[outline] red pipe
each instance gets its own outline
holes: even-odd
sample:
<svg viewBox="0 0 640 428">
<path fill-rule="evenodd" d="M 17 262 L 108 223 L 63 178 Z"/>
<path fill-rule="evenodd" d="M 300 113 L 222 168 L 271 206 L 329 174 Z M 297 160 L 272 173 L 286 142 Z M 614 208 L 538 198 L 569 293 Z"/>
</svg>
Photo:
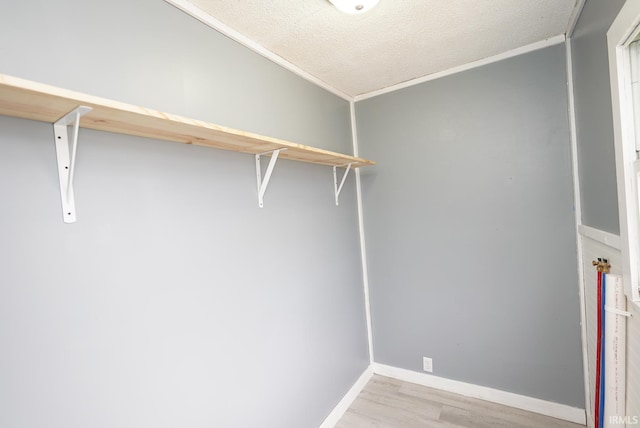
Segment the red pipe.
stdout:
<svg viewBox="0 0 640 428">
<path fill-rule="evenodd" d="M 602 343 L 601 339 L 602 335 L 602 319 L 601 315 L 602 297 L 602 272 L 598 271 L 597 276 L 597 339 L 596 362 L 595 385 L 595 398 L 594 409 L 595 407 L 594 417 L 595 427 L 599 427 L 599 422 L 601 415 L 599 414 L 600 406 L 600 397 L 601 365 Z"/>
</svg>

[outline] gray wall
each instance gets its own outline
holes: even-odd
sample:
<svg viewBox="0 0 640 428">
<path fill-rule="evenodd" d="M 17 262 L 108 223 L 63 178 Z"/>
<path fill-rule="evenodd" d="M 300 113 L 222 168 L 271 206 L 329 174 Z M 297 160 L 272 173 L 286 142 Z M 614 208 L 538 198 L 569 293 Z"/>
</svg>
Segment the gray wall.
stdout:
<svg viewBox="0 0 640 428">
<path fill-rule="evenodd" d="M 433 357 L 435 375 L 584 408 L 578 289 L 564 46 L 558 45 L 356 103 L 360 155 L 379 161 L 375 169 L 363 170 L 364 217 L 368 251 L 375 362 L 422 372 L 422 356 Z"/>
<path fill-rule="evenodd" d="M 338 208 L 333 201 L 331 168 L 287 161 L 278 162 L 262 210 L 257 207 L 253 156 L 92 131 L 81 130 L 76 181 L 77 224 L 62 223 L 51 124 L 0 117 L 0 313 L 0 426 L 16 428 L 57 427 L 317 427 L 368 364 L 354 183 L 348 180 Z M 4 5 L 0 20 L 0 72 L 316 146 L 348 152 L 351 148 L 348 103 L 297 77 L 208 28 L 160 0 L 91 2 L 65 0 L 12 2 Z"/>
<path fill-rule="evenodd" d="M 624 0 L 587 0 L 572 37 L 572 56 L 580 183 L 583 224 L 619 235 L 619 221 L 617 205 L 617 193 L 612 113 L 606 33 L 624 3 Z"/>
</svg>

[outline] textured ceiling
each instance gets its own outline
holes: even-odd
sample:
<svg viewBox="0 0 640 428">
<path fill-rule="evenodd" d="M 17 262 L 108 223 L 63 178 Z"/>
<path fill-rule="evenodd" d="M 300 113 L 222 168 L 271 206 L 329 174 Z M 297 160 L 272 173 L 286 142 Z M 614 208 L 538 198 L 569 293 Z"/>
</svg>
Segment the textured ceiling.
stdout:
<svg viewBox="0 0 640 428">
<path fill-rule="evenodd" d="M 326 0 L 189 0 L 192 4 L 222 23 L 334 88 L 350 96 L 359 95 L 482 59 L 565 33 L 581 2 L 577 0 L 381 0 L 373 10 L 361 15 L 349 15 L 340 12 Z"/>
</svg>

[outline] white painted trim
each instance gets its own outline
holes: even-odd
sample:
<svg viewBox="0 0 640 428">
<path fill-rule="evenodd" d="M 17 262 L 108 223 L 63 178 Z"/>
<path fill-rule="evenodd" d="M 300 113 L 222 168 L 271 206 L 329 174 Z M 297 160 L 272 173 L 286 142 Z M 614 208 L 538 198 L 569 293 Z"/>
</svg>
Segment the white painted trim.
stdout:
<svg viewBox="0 0 640 428">
<path fill-rule="evenodd" d="M 621 240 L 620 236 L 584 225 L 579 225 L 579 231 L 580 235 L 584 236 L 618 250 L 621 250 Z"/>
<path fill-rule="evenodd" d="M 351 101 L 352 97 L 298 67 L 282 57 L 269 50 L 205 12 L 193 4 L 186 0 L 164 0 L 168 3 L 172 5 L 217 31 L 286 69 L 320 87 L 347 101 Z"/>
<path fill-rule="evenodd" d="M 547 39 L 518 48 L 499 54 L 442 71 L 434 73 L 384 88 L 355 96 L 354 101 L 360 101 L 377 96 L 440 78 L 506 59 L 565 42 L 565 35 L 561 34 Z"/>
<path fill-rule="evenodd" d="M 585 5 L 586 0 L 577 0 L 577 3 L 571 16 L 568 22 L 567 30 L 565 33 L 567 38 L 572 37 L 573 33 L 581 15 Z"/>
<path fill-rule="evenodd" d="M 572 62 L 571 39 L 567 38 L 565 43 L 566 57 L 567 89 L 568 109 L 571 150 L 572 172 L 574 200 L 574 210 L 576 238 L 579 298 L 583 370 L 583 378 L 585 397 L 584 405 L 586 410 L 586 418 L 591 420 L 590 391 L 590 377 L 588 361 L 587 336 L 586 307 L 583 250 L 582 236 L 580 232 L 580 228 L 582 221 L 581 198 L 577 138 L 573 72 Z"/>
<path fill-rule="evenodd" d="M 433 388 L 516 408 L 576 423 L 584 425 L 586 421 L 585 410 L 561 404 L 490 388 L 435 376 L 380 364 L 375 362 L 372 366 L 373 373 Z"/>
<path fill-rule="evenodd" d="M 374 362 L 372 327 L 368 273 L 368 267 L 364 224 L 363 215 L 363 208 L 361 184 L 360 169 L 355 170 L 356 182 L 357 205 L 358 215 L 358 222 L 360 242 L 362 276 L 364 289 L 365 311 L 367 330 L 369 355 L 370 363 Z M 355 103 L 350 100 L 350 115 L 352 134 L 353 153 L 355 157 L 359 156 L 359 151 L 357 133 L 357 128 L 355 110 Z"/>
<path fill-rule="evenodd" d="M 373 371 L 370 365 L 358 379 L 322 423 L 319 428 L 333 428 L 343 416 L 350 406 L 370 380 L 373 375 Z"/>
</svg>

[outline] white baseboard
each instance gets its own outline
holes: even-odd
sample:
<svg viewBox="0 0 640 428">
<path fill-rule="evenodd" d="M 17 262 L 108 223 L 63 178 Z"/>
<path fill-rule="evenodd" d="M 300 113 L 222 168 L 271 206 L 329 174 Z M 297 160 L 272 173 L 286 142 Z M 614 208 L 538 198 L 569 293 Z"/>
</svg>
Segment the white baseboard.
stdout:
<svg viewBox="0 0 640 428">
<path fill-rule="evenodd" d="M 372 365 L 370 365 L 363 373 L 349 390 L 332 411 L 325 419 L 319 428 L 333 428 L 342 417 L 369 381 L 373 375 Z"/>
<path fill-rule="evenodd" d="M 426 374 L 376 363 L 370 367 L 373 373 L 437 389 L 516 408 L 584 425 L 586 424 L 586 414 L 584 409 L 576 408 L 570 406 L 512 393 Z"/>
</svg>

